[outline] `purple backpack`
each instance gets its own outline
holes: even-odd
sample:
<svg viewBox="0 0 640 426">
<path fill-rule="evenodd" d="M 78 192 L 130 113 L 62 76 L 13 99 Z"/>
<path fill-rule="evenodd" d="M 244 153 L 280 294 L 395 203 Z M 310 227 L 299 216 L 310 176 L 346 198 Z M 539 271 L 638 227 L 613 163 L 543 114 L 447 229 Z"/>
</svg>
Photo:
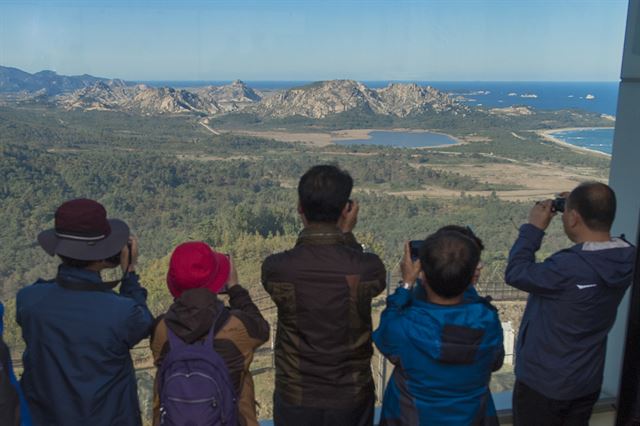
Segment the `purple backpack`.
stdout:
<svg viewBox="0 0 640 426">
<path fill-rule="evenodd" d="M 192 344 L 187 344 L 178 337 L 167 327 L 170 350 L 162 362 L 159 372 L 160 424 L 171 426 L 204 426 L 223 425 L 234 426 L 238 424 L 237 401 L 234 388 L 231 382 L 227 366 L 223 360 L 213 347 L 214 327 L 220 315 L 215 318 L 204 342 L 198 341 Z"/>
</svg>

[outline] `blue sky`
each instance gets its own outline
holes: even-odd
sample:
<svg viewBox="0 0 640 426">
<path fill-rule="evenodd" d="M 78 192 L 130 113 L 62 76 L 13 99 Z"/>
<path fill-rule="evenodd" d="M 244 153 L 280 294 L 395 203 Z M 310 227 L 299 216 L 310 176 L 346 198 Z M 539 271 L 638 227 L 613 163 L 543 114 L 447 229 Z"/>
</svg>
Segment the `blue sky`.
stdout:
<svg viewBox="0 0 640 426">
<path fill-rule="evenodd" d="M 627 4 L 627 0 L 435 0 L 413 1 L 121 1 L 58 1 L 0 0 L 0 65 L 17 67 L 30 72 L 51 69 L 63 74 L 88 74 L 132 80 L 310 80 L 342 78 L 365 80 L 429 80 L 614 81 L 619 77 Z"/>
</svg>

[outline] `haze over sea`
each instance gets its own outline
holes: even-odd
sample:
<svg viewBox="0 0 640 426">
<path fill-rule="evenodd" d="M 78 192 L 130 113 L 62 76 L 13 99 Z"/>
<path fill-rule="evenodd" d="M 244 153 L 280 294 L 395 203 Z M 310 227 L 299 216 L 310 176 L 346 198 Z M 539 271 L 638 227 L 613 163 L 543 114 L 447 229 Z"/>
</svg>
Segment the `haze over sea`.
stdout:
<svg viewBox="0 0 640 426">
<path fill-rule="evenodd" d="M 415 81 L 420 85 L 429 85 L 449 93 L 469 105 L 491 108 L 500 108 L 512 106 L 526 106 L 545 110 L 578 109 L 614 116 L 616 112 L 618 86 L 617 82 L 478 82 Z M 573 130 L 554 133 L 554 137 L 570 144 L 611 154 L 613 139 L 613 129 L 600 129 L 596 130 Z M 258 90 L 279 90 L 302 86 L 310 81 L 244 81 L 251 87 Z M 155 86 L 190 87 L 227 84 L 230 81 L 148 81 L 143 83 Z M 402 83 L 409 83 L 409 81 L 363 81 L 370 88 L 382 88 L 393 82 Z"/>
</svg>

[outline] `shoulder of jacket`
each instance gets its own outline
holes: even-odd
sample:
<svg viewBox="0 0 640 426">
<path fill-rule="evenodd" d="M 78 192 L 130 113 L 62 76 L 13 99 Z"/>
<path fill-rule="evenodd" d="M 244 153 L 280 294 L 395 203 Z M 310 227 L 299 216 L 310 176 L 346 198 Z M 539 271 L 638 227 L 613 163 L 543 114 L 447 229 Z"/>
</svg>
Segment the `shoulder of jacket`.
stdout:
<svg viewBox="0 0 640 426">
<path fill-rule="evenodd" d="M 20 289 L 17 293 L 16 297 L 20 297 L 35 290 L 35 291 L 39 292 L 39 291 L 47 289 L 47 285 L 55 284 L 55 279 L 51 279 L 47 280 L 40 278 L 38 278 L 35 282 Z"/>
<path fill-rule="evenodd" d="M 375 263 L 383 263 L 380 257 L 376 254 L 372 252 L 363 252 L 358 254 L 363 258 L 363 260 L 368 262 Z"/>
<path fill-rule="evenodd" d="M 273 266 L 281 262 L 287 257 L 291 256 L 291 250 L 287 250 L 268 255 L 263 262 L 262 265 L 263 268 Z"/>
</svg>

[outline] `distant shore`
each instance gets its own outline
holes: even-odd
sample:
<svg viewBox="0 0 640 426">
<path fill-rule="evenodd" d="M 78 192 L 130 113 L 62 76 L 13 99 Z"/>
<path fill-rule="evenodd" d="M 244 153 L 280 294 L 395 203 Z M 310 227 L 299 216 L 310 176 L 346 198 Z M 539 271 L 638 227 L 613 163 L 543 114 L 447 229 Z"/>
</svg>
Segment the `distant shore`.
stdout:
<svg viewBox="0 0 640 426">
<path fill-rule="evenodd" d="M 443 132 L 423 129 L 392 128 L 394 129 L 359 129 L 341 130 L 330 132 L 315 132 L 311 133 L 299 132 L 289 132 L 285 130 L 271 131 L 231 131 L 235 133 L 259 137 L 263 137 L 285 142 L 300 142 L 319 147 L 325 147 L 331 145 L 335 145 L 336 140 L 356 140 L 371 139 L 370 132 L 391 132 L 414 133 L 427 133 L 443 135 L 455 141 L 453 144 L 444 144 L 431 146 L 419 147 L 416 149 L 425 149 L 447 147 L 464 144 L 465 142 L 459 138 Z"/>
<path fill-rule="evenodd" d="M 540 130 L 534 131 L 546 140 L 553 142 L 562 146 L 570 148 L 581 152 L 585 152 L 597 154 L 602 156 L 611 157 L 611 154 L 600 151 L 571 144 L 553 135 L 556 133 L 571 131 L 596 130 L 603 129 L 613 129 L 613 127 L 570 127 L 566 128 L 561 128 L 545 130 Z"/>
</svg>

